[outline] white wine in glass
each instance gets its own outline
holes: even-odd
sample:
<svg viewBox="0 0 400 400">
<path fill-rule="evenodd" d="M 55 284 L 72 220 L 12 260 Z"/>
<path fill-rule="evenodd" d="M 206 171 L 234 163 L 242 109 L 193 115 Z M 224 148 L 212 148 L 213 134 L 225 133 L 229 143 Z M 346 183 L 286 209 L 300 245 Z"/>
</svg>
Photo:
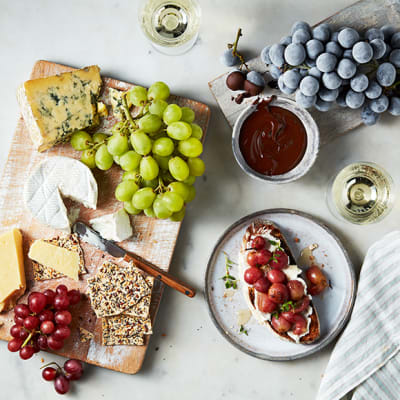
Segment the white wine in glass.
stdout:
<svg viewBox="0 0 400 400">
<path fill-rule="evenodd" d="M 143 32 L 157 50 L 168 55 L 177 55 L 182 54 L 189 50 L 194 44 L 197 39 L 201 20 L 201 10 L 196 0 L 143 0 L 139 13 L 139 19 Z"/>
<path fill-rule="evenodd" d="M 359 224 L 365 224 L 377 222 L 389 213 L 393 206 L 394 196 L 394 186 L 393 181 L 389 174 L 381 167 L 371 162 L 358 162 L 347 166 L 339 172 L 328 189 L 327 198 L 328 205 L 334 215 L 339 216 L 352 223 Z"/>
</svg>

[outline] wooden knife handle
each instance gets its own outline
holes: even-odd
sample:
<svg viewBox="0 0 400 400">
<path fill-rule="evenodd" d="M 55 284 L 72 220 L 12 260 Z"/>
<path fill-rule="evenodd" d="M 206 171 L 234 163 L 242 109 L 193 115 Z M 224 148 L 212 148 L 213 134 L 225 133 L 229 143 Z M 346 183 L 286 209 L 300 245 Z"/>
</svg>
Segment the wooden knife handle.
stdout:
<svg viewBox="0 0 400 400">
<path fill-rule="evenodd" d="M 135 254 L 129 254 L 127 252 L 123 259 L 127 262 L 134 262 L 137 266 L 148 274 L 155 277 L 168 286 L 182 293 L 191 298 L 195 296 L 196 293 L 194 289 L 184 283 L 151 263 L 145 260 L 139 256 Z"/>
</svg>

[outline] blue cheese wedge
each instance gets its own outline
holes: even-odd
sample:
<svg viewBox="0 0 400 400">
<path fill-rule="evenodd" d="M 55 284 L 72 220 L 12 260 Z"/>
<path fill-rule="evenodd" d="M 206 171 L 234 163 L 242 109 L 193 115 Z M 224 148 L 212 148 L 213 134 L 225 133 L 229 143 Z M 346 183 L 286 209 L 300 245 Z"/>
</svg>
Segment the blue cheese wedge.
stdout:
<svg viewBox="0 0 400 400">
<path fill-rule="evenodd" d="M 20 86 L 17 92 L 17 97 L 25 123 L 29 131 L 33 144 L 38 151 L 43 151 L 58 143 L 66 140 L 73 132 L 98 124 L 97 103 L 102 84 L 99 66 L 91 66 L 82 69 L 44 78 L 29 80 Z"/>
</svg>

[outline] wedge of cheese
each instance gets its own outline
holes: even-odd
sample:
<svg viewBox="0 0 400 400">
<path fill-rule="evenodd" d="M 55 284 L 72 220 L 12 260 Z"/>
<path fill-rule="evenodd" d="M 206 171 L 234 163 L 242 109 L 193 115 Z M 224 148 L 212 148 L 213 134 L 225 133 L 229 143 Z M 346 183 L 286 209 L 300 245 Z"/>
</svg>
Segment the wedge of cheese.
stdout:
<svg viewBox="0 0 400 400">
<path fill-rule="evenodd" d="M 103 81 L 100 76 L 100 70 L 98 66 L 91 66 L 78 70 L 58 75 L 26 81 L 17 91 L 17 97 L 25 123 L 29 131 L 35 147 L 38 151 L 44 151 L 57 143 L 65 140 L 75 131 L 87 128 L 98 123 L 97 102 Z"/>
<path fill-rule="evenodd" d="M 79 280 L 79 270 L 80 258 L 78 253 L 49 243 L 42 240 L 36 240 L 31 246 L 28 254 L 29 258 L 49 268 L 51 268 L 75 280 Z"/>
<path fill-rule="evenodd" d="M 5 233 L 0 236 L 0 312 L 13 308 L 18 298 L 22 296 L 26 289 L 25 271 L 24 270 L 22 234 L 18 229 L 14 229 Z"/>
</svg>

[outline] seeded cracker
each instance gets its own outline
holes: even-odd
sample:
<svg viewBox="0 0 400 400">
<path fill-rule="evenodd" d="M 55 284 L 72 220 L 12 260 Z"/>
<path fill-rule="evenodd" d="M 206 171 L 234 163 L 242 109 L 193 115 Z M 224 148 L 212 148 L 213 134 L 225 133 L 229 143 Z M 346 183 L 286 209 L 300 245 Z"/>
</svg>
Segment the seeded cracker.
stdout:
<svg viewBox="0 0 400 400">
<path fill-rule="evenodd" d="M 93 339 L 94 337 L 93 333 L 90 332 L 84 328 L 80 327 L 79 330 L 79 334 L 80 342 L 83 343 L 87 342 Z"/>
<path fill-rule="evenodd" d="M 102 318 L 102 341 L 103 345 L 144 345 L 144 340 L 143 335 L 152 333 L 151 328 L 151 321 L 139 318 L 121 315 L 119 316 Z"/>
<path fill-rule="evenodd" d="M 48 240 L 44 240 L 45 242 L 64 248 L 68 250 L 78 252 L 80 260 L 79 265 L 79 273 L 82 274 L 88 273 L 87 272 L 84 265 L 84 260 L 82 248 L 80 247 L 78 238 L 76 234 L 72 234 L 67 236 L 61 237 L 57 237 Z M 33 266 L 34 280 L 39 281 L 47 280 L 51 279 L 55 279 L 66 276 L 65 275 L 51 268 L 42 265 L 34 261 L 32 261 Z"/>
<path fill-rule="evenodd" d="M 151 290 L 142 275 L 133 266 L 125 267 L 120 267 L 110 262 L 105 262 L 100 268 L 99 272 L 92 278 L 88 279 L 88 286 L 87 293 L 90 299 L 92 307 L 98 317 L 103 317 L 117 315 L 131 308 L 136 304 L 145 296 L 151 294 Z"/>
<path fill-rule="evenodd" d="M 136 304 L 131 308 L 125 311 L 124 314 L 128 316 L 134 316 L 143 318 L 147 318 L 149 315 L 150 306 L 151 300 L 151 295 L 146 295 Z"/>
</svg>

